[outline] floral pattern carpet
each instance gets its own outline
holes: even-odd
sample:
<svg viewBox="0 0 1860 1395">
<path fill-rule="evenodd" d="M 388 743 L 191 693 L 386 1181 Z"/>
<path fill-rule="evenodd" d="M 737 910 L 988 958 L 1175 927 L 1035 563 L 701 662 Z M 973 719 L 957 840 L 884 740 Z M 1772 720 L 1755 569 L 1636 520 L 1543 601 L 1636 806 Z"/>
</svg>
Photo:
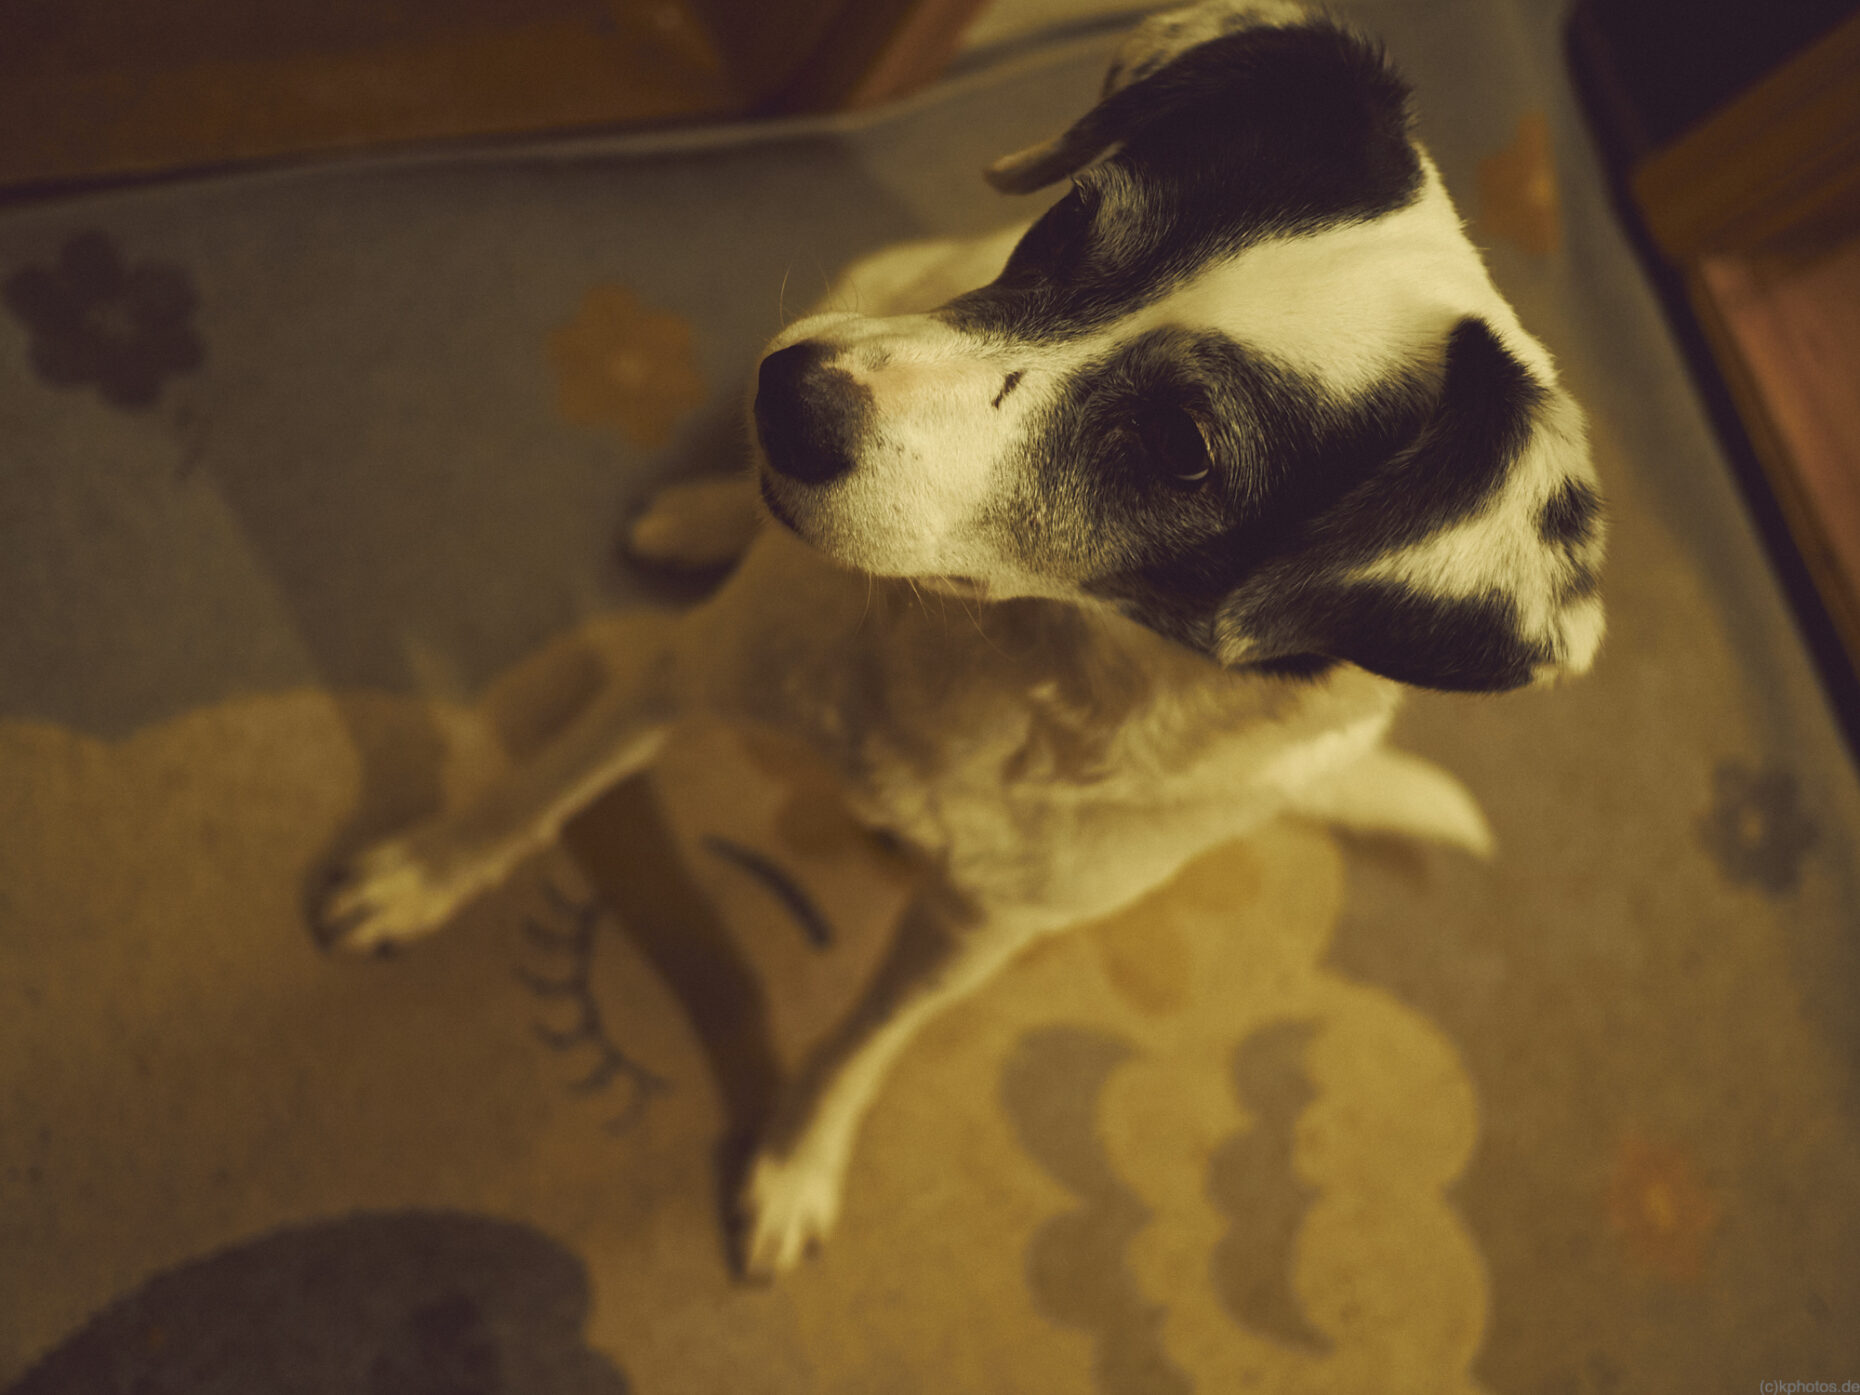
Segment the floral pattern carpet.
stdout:
<svg viewBox="0 0 1860 1395">
<path fill-rule="evenodd" d="M 1366 0 L 1351 12 L 1383 34 L 1420 93 L 1421 128 L 1504 288 L 1585 403 L 1612 504 L 1611 639 L 1595 674 L 1559 692 L 1414 702 L 1400 735 L 1465 778 L 1500 835 L 1494 862 L 1286 824 L 1203 860 L 1145 905 L 1039 950 L 922 1038 L 868 1124 L 840 1232 L 817 1261 L 770 1289 L 731 1280 L 717 1180 L 781 1076 L 867 973 L 903 891 L 898 870 L 785 755 L 699 729 L 439 938 L 383 962 L 329 959 L 304 924 L 304 894 L 334 852 L 468 793 L 529 751 L 588 694 L 592 652 L 692 601 L 706 579 L 643 576 L 616 549 L 622 522 L 658 481 L 739 460 L 742 386 L 759 345 L 850 257 L 899 236 L 981 231 L 1032 210 L 990 194 L 978 168 L 1060 127 L 1091 98 L 1111 43 L 1101 34 L 995 57 L 902 109 L 845 121 L 530 146 L 245 175 L 0 209 L 0 1269 L 0 1388 L 13 1395 L 113 1392 L 992 1392 L 1639 1395 L 1860 1380 L 1859 788 L 1676 354 L 1616 227 L 1563 73 L 1553 5 Z"/>
</svg>

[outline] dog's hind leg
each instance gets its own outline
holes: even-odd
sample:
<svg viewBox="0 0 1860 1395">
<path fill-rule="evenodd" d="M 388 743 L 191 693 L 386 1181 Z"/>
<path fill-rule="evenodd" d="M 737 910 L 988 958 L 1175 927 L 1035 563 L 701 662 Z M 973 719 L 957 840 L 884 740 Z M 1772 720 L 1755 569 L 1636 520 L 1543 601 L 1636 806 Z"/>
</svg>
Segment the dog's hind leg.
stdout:
<svg viewBox="0 0 1860 1395">
<path fill-rule="evenodd" d="M 368 848 L 332 872 L 312 913 L 317 937 L 329 946 L 366 951 L 435 931 L 468 900 L 502 881 L 524 858 L 553 840 L 566 820 L 615 783 L 649 764 L 661 747 L 671 715 L 671 619 L 630 627 L 629 652 L 613 656 L 606 683 L 578 716 L 533 757 L 473 802 Z"/>
<path fill-rule="evenodd" d="M 625 546 L 629 556 L 647 565 L 685 570 L 707 570 L 733 563 L 747 550 L 760 523 L 755 481 L 747 471 L 734 474 L 672 483 L 657 491 L 626 529 Z"/>
<path fill-rule="evenodd" d="M 935 1017 L 985 984 L 1046 928 L 983 918 L 939 885 L 918 896 L 901 916 L 892 946 L 855 1007 L 783 1090 L 739 1194 L 740 1260 L 745 1277 L 763 1281 L 789 1269 L 828 1235 L 837 1217 L 846 1170 L 861 1122 L 888 1073 L 911 1040 Z"/>
</svg>

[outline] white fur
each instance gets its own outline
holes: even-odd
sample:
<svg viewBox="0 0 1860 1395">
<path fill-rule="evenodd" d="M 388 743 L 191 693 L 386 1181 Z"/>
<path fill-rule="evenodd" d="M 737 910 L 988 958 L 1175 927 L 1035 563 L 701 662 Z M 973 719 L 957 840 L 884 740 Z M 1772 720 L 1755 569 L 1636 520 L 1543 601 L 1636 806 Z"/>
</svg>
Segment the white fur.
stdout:
<svg viewBox="0 0 1860 1395">
<path fill-rule="evenodd" d="M 1269 349 L 1276 360 L 1327 383 L 1342 395 L 1354 394 L 1435 353 L 1457 320 L 1472 314 L 1488 321 L 1508 350 L 1543 380 L 1555 381 L 1549 353 L 1523 327 L 1492 283 L 1431 160 L 1423 160 L 1427 180 L 1413 205 L 1386 216 L 1313 235 L 1284 236 L 1250 248 L 1210 269 L 1136 318 L 1136 330 L 1171 324 L 1218 329 L 1245 344 Z"/>
</svg>

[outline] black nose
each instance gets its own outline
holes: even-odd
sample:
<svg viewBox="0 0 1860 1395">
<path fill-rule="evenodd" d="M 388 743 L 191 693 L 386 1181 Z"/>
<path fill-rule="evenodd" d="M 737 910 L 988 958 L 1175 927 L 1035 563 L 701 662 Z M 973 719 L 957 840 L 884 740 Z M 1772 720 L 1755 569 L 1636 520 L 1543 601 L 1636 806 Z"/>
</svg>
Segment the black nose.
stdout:
<svg viewBox="0 0 1860 1395">
<path fill-rule="evenodd" d="M 757 433 L 771 469 L 802 483 L 823 484 L 852 471 L 856 447 L 871 411 L 872 394 L 844 371 L 828 366 L 830 347 L 809 339 L 766 356 L 759 367 L 754 412 Z"/>
</svg>

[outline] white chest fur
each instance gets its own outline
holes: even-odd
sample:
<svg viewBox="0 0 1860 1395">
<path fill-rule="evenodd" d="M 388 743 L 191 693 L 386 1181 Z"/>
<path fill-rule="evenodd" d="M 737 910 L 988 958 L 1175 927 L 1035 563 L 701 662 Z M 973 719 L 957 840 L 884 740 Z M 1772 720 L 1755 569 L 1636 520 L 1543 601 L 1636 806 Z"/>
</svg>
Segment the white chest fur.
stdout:
<svg viewBox="0 0 1860 1395">
<path fill-rule="evenodd" d="M 1196 853 L 1274 816 L 1307 787 L 1363 756 L 1382 737 L 1399 699 L 1395 685 L 1350 668 L 1311 684 L 1232 673 L 1116 616 L 1034 601 L 979 604 L 837 569 L 778 529 L 765 530 L 724 592 L 683 627 L 677 657 L 683 710 L 783 731 L 832 765 L 854 812 L 936 862 L 952 885 L 1059 925 L 1111 911 L 1167 877 Z"/>
</svg>

